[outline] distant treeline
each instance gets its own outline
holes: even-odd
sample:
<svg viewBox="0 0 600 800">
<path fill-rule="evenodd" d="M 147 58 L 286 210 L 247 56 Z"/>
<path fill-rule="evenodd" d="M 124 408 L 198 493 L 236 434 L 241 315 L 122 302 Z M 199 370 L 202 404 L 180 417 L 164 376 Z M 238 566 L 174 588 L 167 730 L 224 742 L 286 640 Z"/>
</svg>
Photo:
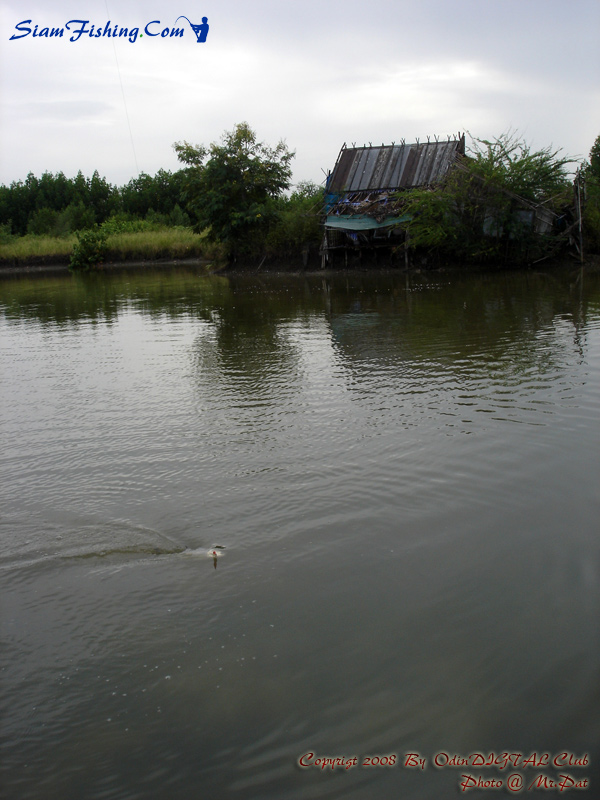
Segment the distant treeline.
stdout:
<svg viewBox="0 0 600 800">
<path fill-rule="evenodd" d="M 309 180 L 291 186 L 291 161 L 294 155 L 282 140 L 273 148 L 260 141 L 245 121 L 208 146 L 177 142 L 173 147 L 183 168 L 174 172 L 159 170 L 153 177 L 143 172 L 121 187 L 111 185 L 96 172 L 88 179 L 79 171 L 75 178 L 46 172 L 39 178 L 30 173 L 25 179 L 0 188 L 0 245 L 12 243 L 17 237 L 37 241 L 42 237 L 60 237 L 54 241 L 62 247 L 70 234 L 79 241 L 72 263 L 86 268 L 107 259 L 110 235 L 155 232 L 161 228 L 192 229 L 208 243 L 221 249 L 230 263 L 253 259 L 262 266 L 266 258 L 299 259 L 305 267 L 318 252 L 323 233 L 320 215 L 324 200 L 324 189 Z M 572 174 L 575 162 L 549 147 L 534 151 L 515 134 L 508 132 L 492 140 L 474 140 L 467 155 L 440 184 L 399 191 L 394 198 L 402 212 L 404 240 L 391 248 L 399 259 L 409 251 L 419 251 L 434 263 L 500 263 L 539 260 L 574 242 L 587 253 L 600 252 L 600 136 L 594 141 L 589 160 L 578 166 L 575 194 Z M 535 220 L 544 211 L 550 219 L 543 217 L 538 230 Z"/>
<path fill-rule="evenodd" d="M 8 186 L 0 185 L 0 223 L 5 234 L 21 236 L 29 234 L 60 236 L 101 224 L 112 217 L 126 219 L 141 219 L 170 226 L 189 226 L 193 222 L 184 210 L 183 190 L 184 170 L 172 172 L 161 169 L 153 177 L 143 172 L 121 187 L 112 185 L 96 171 L 87 179 L 80 170 L 75 178 L 68 178 L 61 172 L 54 174 L 46 172 L 39 178 L 29 173 L 24 181 L 15 181 Z"/>
</svg>

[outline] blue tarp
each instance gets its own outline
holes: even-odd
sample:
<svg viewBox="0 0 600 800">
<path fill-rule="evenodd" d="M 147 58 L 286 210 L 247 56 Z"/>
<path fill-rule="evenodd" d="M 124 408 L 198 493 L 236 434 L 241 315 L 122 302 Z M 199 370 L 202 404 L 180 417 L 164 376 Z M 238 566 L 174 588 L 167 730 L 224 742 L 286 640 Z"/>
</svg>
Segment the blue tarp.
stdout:
<svg viewBox="0 0 600 800">
<path fill-rule="evenodd" d="M 330 215 L 326 217 L 325 228 L 358 231 L 392 227 L 410 220 L 410 215 L 405 215 L 398 217 L 387 217 L 380 223 L 372 217 L 365 215 Z"/>
</svg>

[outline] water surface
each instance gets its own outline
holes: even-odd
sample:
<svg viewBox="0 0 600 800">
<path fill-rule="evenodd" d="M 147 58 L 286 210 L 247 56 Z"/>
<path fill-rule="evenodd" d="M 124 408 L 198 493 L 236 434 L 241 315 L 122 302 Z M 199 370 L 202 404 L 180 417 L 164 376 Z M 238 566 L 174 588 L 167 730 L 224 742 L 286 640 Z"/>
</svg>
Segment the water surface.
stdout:
<svg viewBox="0 0 600 800">
<path fill-rule="evenodd" d="M 204 277 L 185 270 L 91 276 L 18 276 L 0 280 L 1 467 L 0 576 L 2 583 L 1 768 L 6 799 L 79 798 L 121 800 L 203 797 L 252 798 L 423 798 L 456 796 L 463 773 L 507 780 L 507 769 L 432 767 L 435 753 L 588 753 L 592 764 L 565 771 L 599 784 L 599 481 L 600 279 L 568 270 L 550 273 L 436 274 L 363 273 Z M 297 764 L 306 753 L 359 759 L 357 767 L 322 770 Z M 360 767 L 366 755 L 397 756 L 395 766 Z M 521 768 L 526 788 L 540 773 L 555 778 L 557 768 Z M 427 758 L 424 770 L 403 768 L 407 752 Z M 216 563 L 206 554 L 215 544 L 224 547 Z"/>
</svg>

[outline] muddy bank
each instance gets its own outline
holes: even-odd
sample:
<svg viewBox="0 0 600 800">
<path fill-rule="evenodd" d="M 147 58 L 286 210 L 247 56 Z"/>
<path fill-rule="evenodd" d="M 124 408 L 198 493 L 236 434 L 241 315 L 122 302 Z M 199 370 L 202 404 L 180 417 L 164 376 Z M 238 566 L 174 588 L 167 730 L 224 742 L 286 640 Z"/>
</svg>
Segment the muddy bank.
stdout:
<svg viewBox="0 0 600 800">
<path fill-rule="evenodd" d="M 450 262 L 434 264 L 417 260 L 406 266 L 404 262 L 365 259 L 351 260 L 347 265 L 342 258 L 322 269 L 320 258 L 313 256 L 306 259 L 300 255 L 294 258 L 284 258 L 238 259 L 225 264 L 202 258 L 141 260 L 124 260 L 107 262 L 92 270 L 95 274 L 119 270 L 190 268 L 197 268 L 208 274 L 219 274 L 287 272 L 291 273 L 330 272 L 384 270 L 415 273 L 448 270 L 466 271 L 493 270 L 493 265 L 464 265 Z M 69 261 L 63 256 L 31 257 L 24 262 L 13 260 L 0 261 L 0 275 L 35 273 L 63 273 L 69 271 Z M 574 257 L 561 257 L 530 265 L 515 265 L 514 269 L 523 270 L 546 271 L 557 269 L 574 269 L 582 267 L 587 271 L 600 271 L 600 253 L 585 257 L 583 265 Z M 496 269 L 511 269 L 510 265 L 503 264 Z"/>
<path fill-rule="evenodd" d="M 198 267 L 211 272 L 214 261 L 200 258 L 192 258 L 190 259 L 166 259 L 106 262 L 91 270 L 95 274 L 118 269 L 130 269 L 188 267 Z M 50 273 L 55 272 L 60 273 L 69 271 L 69 261 L 57 256 L 58 257 L 41 257 L 29 259 L 25 262 L 11 261 L 0 262 L 0 275 L 19 273 Z M 215 271 L 219 270 L 215 265 Z"/>
</svg>

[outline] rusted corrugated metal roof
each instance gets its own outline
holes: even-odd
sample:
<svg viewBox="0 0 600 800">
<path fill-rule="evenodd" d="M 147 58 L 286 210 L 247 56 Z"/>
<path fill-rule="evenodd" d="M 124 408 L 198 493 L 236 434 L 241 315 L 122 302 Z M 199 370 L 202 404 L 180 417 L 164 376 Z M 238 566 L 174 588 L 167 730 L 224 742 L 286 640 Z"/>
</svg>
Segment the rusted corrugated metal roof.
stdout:
<svg viewBox="0 0 600 800">
<path fill-rule="evenodd" d="M 443 178 L 451 165 L 455 162 L 457 155 L 465 155 L 465 141 L 463 136 L 457 139 L 397 145 L 342 148 L 328 184 L 328 192 L 335 193 L 386 190 L 394 190 L 434 184 Z"/>
</svg>

